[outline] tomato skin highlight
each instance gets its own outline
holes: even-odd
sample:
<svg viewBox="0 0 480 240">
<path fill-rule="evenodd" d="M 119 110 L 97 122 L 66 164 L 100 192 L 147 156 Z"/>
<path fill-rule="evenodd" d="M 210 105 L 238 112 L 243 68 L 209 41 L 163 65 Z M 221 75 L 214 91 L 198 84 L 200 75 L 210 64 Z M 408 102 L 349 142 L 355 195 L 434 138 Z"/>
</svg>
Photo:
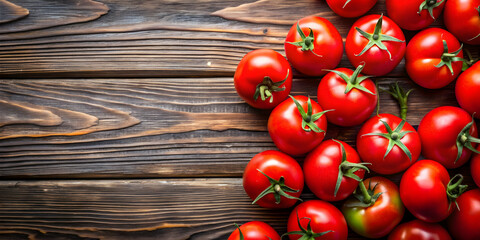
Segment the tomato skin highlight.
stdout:
<svg viewBox="0 0 480 240">
<path fill-rule="evenodd" d="M 257 221 L 251 221 L 240 226 L 240 229 L 243 235 L 244 239 L 245 240 L 279 240 L 281 239 L 277 232 L 269 225 L 263 222 Z M 240 235 L 238 227 L 237 229 L 233 231 L 227 240 L 240 240 Z"/>
<path fill-rule="evenodd" d="M 418 127 L 418 131 L 422 145 L 422 154 L 425 158 L 434 160 L 440 163 L 448 169 L 458 168 L 467 162 L 473 152 L 465 147 L 464 146 L 460 158 L 456 160 L 458 150 L 456 143 L 458 135 L 465 126 L 472 121 L 472 117 L 464 110 L 457 107 L 447 106 L 443 106 L 434 109 L 427 113 L 422 119 Z M 474 122 L 469 132 L 471 136 L 478 137 L 477 128 Z M 472 144 L 474 148 L 477 144 Z"/>
<path fill-rule="evenodd" d="M 242 59 L 238 65 L 234 77 L 234 85 L 238 94 L 246 103 L 255 108 L 264 109 L 271 109 L 286 99 L 290 93 L 292 84 L 292 71 L 289 63 L 283 56 L 274 50 L 266 49 L 258 49 L 247 53 Z M 270 104 L 269 98 L 263 101 L 259 95 L 256 101 L 254 97 L 257 87 L 267 76 L 274 82 L 280 82 L 285 79 L 287 80 L 280 86 L 286 89 L 282 91 L 272 91 L 273 100 Z"/>
<path fill-rule="evenodd" d="M 363 72 L 363 74 L 376 76 L 382 76 L 389 73 L 398 65 L 405 55 L 406 48 L 405 37 L 402 31 L 394 21 L 387 17 L 383 16 L 381 31 L 382 34 L 397 38 L 404 42 L 384 41 L 383 43 L 391 54 L 391 58 L 387 51 L 381 49 L 375 45 L 373 46 L 363 54 L 359 55 L 367 44 L 368 44 L 369 40 L 360 34 L 356 27 L 357 27 L 366 32 L 372 34 L 381 15 L 375 14 L 371 14 L 363 17 L 357 20 L 350 29 L 347 36 L 345 45 L 346 55 L 353 66 L 356 67 L 364 63 L 365 65 Z"/>
<path fill-rule="evenodd" d="M 460 42 L 450 33 L 444 29 L 436 28 L 428 28 L 416 34 L 408 43 L 405 58 L 405 64 L 408 75 L 417 84 L 425 88 L 432 89 L 436 89 L 444 87 L 453 81 L 460 74 L 463 62 L 459 61 L 455 61 L 451 62 L 453 74 L 446 65 L 435 67 L 442 63 L 442 56 L 444 52 L 444 48 L 443 41 L 445 41 L 448 47 L 448 52 L 451 53 L 461 48 Z M 463 49 L 455 56 L 463 59 Z"/>
<path fill-rule="evenodd" d="M 410 150 L 412 158 L 411 160 L 399 146 L 394 146 L 386 157 L 385 155 L 389 144 L 389 140 L 386 137 L 366 135 L 372 133 L 387 133 L 386 126 L 380 121 L 383 121 L 389 125 L 393 130 L 401 123 L 402 119 L 391 114 L 380 114 L 371 118 L 363 124 L 357 135 L 357 149 L 362 161 L 370 163 L 372 164 L 367 166 L 372 170 L 378 173 L 387 175 L 397 173 L 403 171 L 413 164 L 420 156 L 422 146 L 419 135 L 415 129 L 406 121 L 400 132 L 412 131 L 399 140 Z"/>
<path fill-rule="evenodd" d="M 300 223 L 303 228 L 306 228 L 310 218 L 311 229 L 316 233 L 332 231 L 318 238 L 324 240 L 346 240 L 348 236 L 348 228 L 344 217 L 340 211 L 336 207 L 329 203 L 321 200 L 309 200 L 298 205 L 294 208 L 289 216 L 287 226 L 288 232 L 296 231 L 300 231 L 298 224 L 297 215 L 300 219 Z M 289 235 L 290 240 L 295 240 L 299 239 L 301 235 L 291 234 L 293 235 Z"/>
<path fill-rule="evenodd" d="M 277 106 L 271 113 L 268 120 L 268 131 L 273 141 L 279 150 L 293 156 L 300 156 L 309 152 L 321 143 L 327 130 L 327 120 L 324 114 L 314 123 L 320 128 L 326 132 L 305 131 L 302 127 L 302 117 L 291 97 Z M 306 111 L 307 108 L 307 96 L 294 96 L 294 97 Z M 313 114 L 322 112 L 323 110 L 319 104 L 312 100 L 311 101 Z"/>
<path fill-rule="evenodd" d="M 304 175 L 301 167 L 295 159 L 281 152 L 273 150 L 267 150 L 254 156 L 246 166 L 243 176 L 243 184 L 245 191 L 253 201 L 267 188 L 271 185 L 267 177 L 263 175 L 260 171 L 272 178 L 278 181 L 282 176 L 285 180 L 285 185 L 293 189 L 298 190 L 298 192 L 294 193 L 287 192 L 288 195 L 298 198 L 301 194 L 304 186 Z M 281 196 L 281 200 L 279 204 L 277 204 L 273 193 L 266 195 L 256 202 L 260 206 L 267 208 L 287 208 L 293 206 L 297 201 L 297 199 L 291 199 Z"/>
<path fill-rule="evenodd" d="M 408 30 L 419 30 L 427 27 L 433 23 L 437 19 L 438 19 L 445 5 L 445 0 L 441 4 L 431 10 L 434 18 L 430 15 L 427 9 L 423 9 L 420 13 L 418 13 L 420 5 L 426 0 L 386 0 L 386 7 L 388 16 L 396 23 L 402 28 Z M 436 0 L 437 3 L 442 0 Z"/>
<path fill-rule="evenodd" d="M 346 5 L 346 0 L 326 0 L 326 1 L 328 5 L 331 9 L 334 12 L 338 15 L 343 17 L 352 18 L 361 16 L 368 12 L 372 7 L 376 4 L 377 0 L 352 0 L 348 3 Z"/>
<path fill-rule="evenodd" d="M 345 199 L 352 194 L 358 185 L 358 183 L 355 179 L 343 176 L 341 180 L 341 184 L 335 197 L 334 195 L 335 187 L 337 182 L 339 171 L 339 167 L 342 162 L 342 151 L 339 144 L 343 145 L 345 150 L 347 161 L 353 163 L 361 163 L 360 158 L 354 148 L 342 141 L 326 140 L 308 154 L 304 161 L 303 167 L 305 174 L 305 181 L 310 190 L 319 198 L 326 201 L 337 201 Z M 362 168 L 354 173 L 361 179 L 363 179 L 365 172 Z"/>
<path fill-rule="evenodd" d="M 326 19 L 316 16 L 308 16 L 303 18 L 293 25 L 287 34 L 284 45 L 286 57 L 295 69 L 304 74 L 310 76 L 321 76 L 327 73 L 324 69 L 334 69 L 339 64 L 343 54 L 343 41 L 341 35 L 332 23 Z M 308 36 L 312 28 L 314 39 L 313 43 L 314 47 L 313 51 L 302 51 L 301 47 L 290 44 L 290 43 L 302 41 L 301 35 L 297 32 L 297 23 L 306 36 Z"/>
<path fill-rule="evenodd" d="M 340 126 L 354 126 L 360 124 L 369 118 L 375 109 L 377 102 L 377 92 L 375 84 L 369 77 L 359 84 L 364 87 L 374 94 L 374 95 L 360 90 L 356 88 L 351 89 L 348 93 L 344 93 L 347 87 L 347 83 L 337 74 L 333 72 L 328 72 L 322 79 L 319 84 L 317 91 L 317 100 L 323 109 L 334 109 L 334 111 L 326 112 L 327 121 Z M 353 70 L 345 68 L 339 68 L 334 70 L 344 73 L 349 77 L 352 77 Z M 360 74 L 357 76 L 361 77 L 364 75 Z"/>
<path fill-rule="evenodd" d="M 416 219 L 399 225 L 389 234 L 388 240 L 450 240 L 452 239 L 447 230 L 443 228 L 440 224 L 434 223 L 429 223 Z"/>
<path fill-rule="evenodd" d="M 367 188 L 370 182 L 372 187 L 376 185 L 375 194 L 383 192 L 375 202 L 374 204 L 368 207 L 348 207 L 347 205 L 353 202 L 358 202 L 358 200 L 354 198 L 349 198 L 344 204 L 341 209 L 345 217 L 350 228 L 355 232 L 367 238 L 378 238 L 383 237 L 390 233 L 398 223 L 402 220 L 405 210 L 400 197 L 397 185 L 384 177 L 377 176 L 363 180 L 363 183 Z"/>
<path fill-rule="evenodd" d="M 479 10 L 477 10 L 480 5 L 480 0 L 448 0 L 445 6 L 444 15 L 444 23 L 449 32 L 456 36 L 459 40 L 465 43 L 472 45 L 480 45 L 480 21 Z"/>
<path fill-rule="evenodd" d="M 475 113 L 474 117 L 480 120 L 480 62 L 476 62 L 476 63 L 460 74 L 456 81 L 455 89 L 455 93 L 457 101 L 461 108 L 465 109 L 470 115 Z"/>
</svg>

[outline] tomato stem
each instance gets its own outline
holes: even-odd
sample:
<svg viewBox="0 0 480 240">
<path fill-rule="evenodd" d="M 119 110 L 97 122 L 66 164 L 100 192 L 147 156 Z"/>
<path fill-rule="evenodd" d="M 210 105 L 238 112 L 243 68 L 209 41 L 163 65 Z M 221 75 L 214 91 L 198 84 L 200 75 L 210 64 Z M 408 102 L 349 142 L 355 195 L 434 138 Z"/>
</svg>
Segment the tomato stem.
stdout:
<svg viewBox="0 0 480 240">
<path fill-rule="evenodd" d="M 268 178 L 270 185 L 264 190 L 260 193 L 252 203 L 253 204 L 254 204 L 259 200 L 269 194 L 274 194 L 275 200 L 276 200 L 275 204 L 280 204 L 281 200 L 281 196 L 282 196 L 289 199 L 294 199 L 302 201 L 302 199 L 292 196 L 286 193 L 297 193 L 300 191 L 290 187 L 285 184 L 285 181 L 283 176 L 280 177 L 278 181 L 272 178 L 263 172 L 261 170 L 257 169 L 261 174 Z"/>
<path fill-rule="evenodd" d="M 470 135 L 470 131 L 474 123 L 474 119 L 472 115 L 472 121 L 467 124 L 460 132 L 457 136 L 456 144 L 457 148 L 457 156 L 455 162 L 454 160 L 454 164 L 458 161 L 461 156 L 463 152 L 464 147 L 476 153 L 480 154 L 480 151 L 476 150 L 473 146 L 472 143 L 480 143 L 480 139 L 474 137 Z"/>
<path fill-rule="evenodd" d="M 368 192 L 363 182 L 360 182 L 359 185 L 360 190 L 363 195 L 364 199 L 363 197 L 363 202 L 367 204 L 370 204 L 372 202 L 372 198 L 370 194 Z"/>
<path fill-rule="evenodd" d="M 300 229 L 300 231 L 294 231 L 288 232 L 282 235 L 281 238 L 282 240 L 284 236 L 291 235 L 299 235 L 303 236 L 298 239 L 309 240 L 315 240 L 316 238 L 335 231 L 329 230 L 323 232 L 317 233 L 316 233 L 312 230 L 311 225 L 311 218 L 306 217 L 300 218 L 297 210 L 297 222 Z M 308 219 L 307 228 L 305 228 L 301 225 L 300 220 L 301 219 Z"/>
<path fill-rule="evenodd" d="M 358 76 L 363 69 L 365 65 L 360 63 L 354 71 L 350 77 L 348 77 L 345 73 L 335 70 L 323 70 L 326 71 L 332 72 L 336 74 L 343 80 L 344 80 L 347 85 L 345 89 L 345 90 L 344 94 L 348 94 L 354 88 L 372 95 L 377 95 L 368 89 L 360 84 L 365 80 L 371 77 L 372 76 L 366 76 L 358 77 Z"/>
<path fill-rule="evenodd" d="M 460 210 L 456 200 L 461 194 L 465 192 L 468 187 L 468 185 L 463 185 L 461 184 L 464 178 L 462 174 L 456 174 L 455 176 L 451 178 L 447 186 L 447 188 L 446 192 L 450 203 L 454 201 L 456 205 L 458 209 L 459 210 Z M 458 180 L 454 181 L 454 180 L 458 178 Z M 450 210 L 450 205 L 449 208 Z"/>
<path fill-rule="evenodd" d="M 286 78 L 282 80 L 277 82 L 273 82 L 273 81 L 269 76 L 265 76 L 262 82 L 260 83 L 256 86 L 256 90 L 253 97 L 255 101 L 257 100 L 260 95 L 261 100 L 264 101 L 269 98 L 269 103 L 273 103 L 273 92 L 278 92 L 283 91 L 287 88 L 281 86 L 285 83 L 288 78 L 289 74 L 289 69 L 287 69 L 287 73 Z"/>
<path fill-rule="evenodd" d="M 394 83 L 396 84 L 390 84 L 389 89 L 380 89 L 383 91 L 389 93 L 392 97 L 396 99 L 400 107 L 400 114 L 401 118 L 405 120 L 407 116 L 408 106 L 408 97 L 413 90 L 414 89 L 410 89 L 406 93 L 404 89 L 399 86 L 398 82 Z"/>
<path fill-rule="evenodd" d="M 440 6 L 444 1 L 444 0 L 439 1 L 435 0 L 426 0 L 420 4 L 419 7 L 419 11 L 416 13 L 420 15 L 422 10 L 427 10 L 431 18 L 435 20 L 435 18 L 433 14 L 433 9 Z"/>
<path fill-rule="evenodd" d="M 327 112 L 332 111 L 334 110 L 327 110 L 314 114 L 313 114 L 312 110 L 312 106 L 311 102 L 310 97 L 308 97 L 307 104 L 307 111 L 306 113 L 304 109 L 300 104 L 293 96 L 289 95 L 290 98 L 292 99 L 296 106 L 302 118 L 302 129 L 307 132 L 313 131 L 317 133 L 325 132 L 324 130 L 318 127 L 315 123 L 321 116 Z"/>
<path fill-rule="evenodd" d="M 301 51 L 309 51 L 318 57 L 322 57 L 322 56 L 315 53 L 314 50 L 315 45 L 314 44 L 315 39 L 313 33 L 313 31 L 310 27 L 309 29 L 310 31 L 309 36 L 306 36 L 302 29 L 301 29 L 299 25 L 299 20 L 296 25 L 297 32 L 300 36 L 301 38 L 301 40 L 297 42 L 285 42 L 287 43 L 296 46 L 301 47 Z"/>
<path fill-rule="evenodd" d="M 453 67 L 452 66 L 452 62 L 460 61 L 464 62 L 465 61 L 464 59 L 460 57 L 456 57 L 462 50 L 463 46 L 463 42 L 461 45 L 457 50 L 451 53 L 448 52 L 448 48 L 447 43 L 445 40 L 442 40 L 444 51 L 441 57 L 441 62 L 437 65 L 434 66 L 438 68 L 439 68 L 445 65 L 450 71 L 452 76 L 453 75 L 454 75 Z"/>
</svg>

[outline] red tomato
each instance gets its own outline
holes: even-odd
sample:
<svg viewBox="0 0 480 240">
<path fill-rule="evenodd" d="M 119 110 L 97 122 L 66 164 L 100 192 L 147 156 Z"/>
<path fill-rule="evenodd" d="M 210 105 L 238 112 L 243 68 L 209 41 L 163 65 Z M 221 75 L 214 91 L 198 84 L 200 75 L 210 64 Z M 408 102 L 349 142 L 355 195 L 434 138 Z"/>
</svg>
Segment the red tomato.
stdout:
<svg viewBox="0 0 480 240">
<path fill-rule="evenodd" d="M 340 240 L 347 239 L 348 233 L 348 228 L 344 217 L 340 211 L 333 205 L 327 202 L 319 200 L 309 200 L 298 205 L 291 213 L 288 219 L 288 224 L 287 229 L 290 240 L 296 240 L 304 236 L 311 237 L 309 238 L 301 238 L 304 239 Z"/>
<path fill-rule="evenodd" d="M 319 198 L 326 201 L 336 201 L 346 199 L 354 191 L 365 174 L 365 170 L 369 170 L 364 165 L 360 164 L 360 158 L 355 150 L 350 146 L 344 142 L 337 140 L 326 140 L 311 152 L 305 159 L 303 166 L 305 174 L 305 181 L 310 190 Z"/>
<path fill-rule="evenodd" d="M 350 29 L 346 39 L 345 47 L 347 56 L 354 67 L 364 63 L 363 73 L 376 76 L 380 76 L 385 75 L 392 71 L 400 62 L 405 54 L 406 45 L 404 35 L 402 31 L 390 18 L 379 15 L 367 15 L 357 20 Z"/>
<path fill-rule="evenodd" d="M 229 236 L 228 240 L 279 240 L 281 239 L 277 232 L 269 225 L 263 222 L 257 221 L 253 221 L 244 224 L 238 228 Z"/>
<path fill-rule="evenodd" d="M 480 154 L 475 154 L 471 161 L 471 164 L 470 169 L 472 177 L 477 186 L 480 187 Z M 480 145 L 478 145 L 477 150 L 480 151 Z"/>
<path fill-rule="evenodd" d="M 304 74 L 312 76 L 318 76 L 326 74 L 325 69 L 334 69 L 339 63 L 343 54 L 343 41 L 341 35 L 332 23 L 325 19 L 317 16 L 309 16 L 299 20 L 299 21 L 292 26 L 287 35 L 284 46 L 287 59 L 292 64 L 295 69 Z"/>
<path fill-rule="evenodd" d="M 426 158 L 434 160 L 440 163 L 448 169 L 457 168 L 461 166 L 467 162 L 478 141 L 477 128 L 471 116 L 464 110 L 458 107 L 446 106 L 433 109 L 423 117 L 418 127 L 418 131 L 422 145 L 422 155 Z"/>
<path fill-rule="evenodd" d="M 309 152 L 317 146 L 318 146 L 325 136 L 325 133 L 327 129 L 327 120 L 320 105 L 305 96 L 295 96 L 286 100 L 277 106 L 271 113 L 268 120 L 268 130 L 271 137 L 276 146 L 282 151 L 290 155 L 298 156 Z"/>
<path fill-rule="evenodd" d="M 425 88 L 434 89 L 442 88 L 454 80 L 461 72 L 463 61 L 462 63 L 463 54 L 462 47 L 456 38 L 450 33 L 443 29 L 437 28 L 428 28 L 416 34 L 408 43 L 405 62 L 407 72 L 411 79 L 419 85 Z"/>
<path fill-rule="evenodd" d="M 445 4 L 445 0 L 386 0 L 386 4 L 387 12 L 388 16 L 392 19 L 402 28 L 408 30 L 419 30 L 424 28 L 428 26 L 434 22 L 440 15 L 443 9 Z"/>
<path fill-rule="evenodd" d="M 480 45 L 480 0 L 448 0 L 445 6 L 444 17 L 444 22 L 447 29 L 461 41 L 473 45 Z"/>
<path fill-rule="evenodd" d="M 476 188 L 477 189 L 470 190 L 461 195 L 457 200 L 458 207 L 460 210 L 456 209 L 456 207 L 454 211 L 447 221 L 447 227 L 451 234 L 455 239 L 462 240 L 476 240 L 480 239 L 480 189 Z"/>
<path fill-rule="evenodd" d="M 473 116 L 480 119 L 480 62 L 478 62 L 460 74 L 456 82 L 455 90 L 455 94 L 458 102 L 461 107 L 471 114 L 477 113 Z"/>
<path fill-rule="evenodd" d="M 291 67 L 286 59 L 279 53 L 269 49 L 259 49 L 247 53 L 242 59 L 238 65 L 234 77 L 234 86 L 239 96 L 246 102 L 253 107 L 263 109 L 271 109 L 287 98 L 291 91 L 292 79 Z"/>
<path fill-rule="evenodd" d="M 421 144 L 419 136 L 415 129 L 407 122 L 391 114 L 380 114 L 369 119 L 361 128 L 357 136 L 357 146 L 358 152 L 362 160 L 372 164 L 368 167 L 374 171 L 381 174 L 391 174 L 400 172 L 406 169 L 411 165 L 419 158 L 421 151 Z"/>
<path fill-rule="evenodd" d="M 304 175 L 301 167 L 295 159 L 283 153 L 272 150 L 267 150 L 254 156 L 247 165 L 243 174 L 243 185 L 246 193 L 254 202 L 263 207 L 270 208 L 287 208 L 293 206 L 299 198 L 303 189 L 304 183 Z"/>
<path fill-rule="evenodd" d="M 397 185 L 391 181 L 383 177 L 377 176 L 365 180 L 359 184 L 360 191 L 357 190 L 356 196 L 346 201 L 342 207 L 342 211 L 347 221 L 349 227 L 355 232 L 367 238 L 379 238 L 385 236 L 402 220 L 405 210 L 400 198 Z"/>
<path fill-rule="evenodd" d="M 420 160 L 411 166 L 403 175 L 400 184 L 400 196 L 406 208 L 418 219 L 428 222 L 438 222 L 447 218 L 451 213 L 455 207 L 455 199 L 466 190 L 467 185 L 460 185 L 464 177 L 459 174 L 450 179 L 448 172 L 442 165 L 435 161 L 431 160 Z"/>
<path fill-rule="evenodd" d="M 327 3 L 331 10 L 337 14 L 343 17 L 353 18 L 354 17 L 358 17 L 365 14 L 366 13 L 376 4 L 377 0 L 326 0 Z"/>
<path fill-rule="evenodd" d="M 328 121 L 340 126 L 352 126 L 360 124 L 370 117 L 377 104 L 377 93 L 375 83 L 366 76 L 364 76 L 359 72 L 363 69 L 363 65 L 359 65 L 355 71 L 345 68 L 339 68 L 331 71 L 322 78 L 317 90 L 318 100 L 323 109 L 336 109 L 333 111 L 325 113 Z"/>
<path fill-rule="evenodd" d="M 428 223 L 417 219 L 412 221 L 404 223 L 396 227 L 389 235 L 388 240 L 452 240 L 449 234 L 440 224 L 434 223 Z"/>
</svg>

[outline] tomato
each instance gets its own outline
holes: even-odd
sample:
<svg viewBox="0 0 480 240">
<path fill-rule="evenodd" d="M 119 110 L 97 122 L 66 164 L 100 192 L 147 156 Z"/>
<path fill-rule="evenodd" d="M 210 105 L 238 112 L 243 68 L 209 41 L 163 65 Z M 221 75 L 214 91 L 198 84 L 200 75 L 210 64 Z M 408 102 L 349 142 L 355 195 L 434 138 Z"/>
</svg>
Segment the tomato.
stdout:
<svg viewBox="0 0 480 240">
<path fill-rule="evenodd" d="M 435 223 L 431 223 L 425 222 L 417 219 L 398 225 L 390 234 L 387 240 L 450 240 L 452 239 L 448 232 L 439 224 Z"/>
<path fill-rule="evenodd" d="M 286 37 L 284 46 L 287 59 L 293 66 L 296 69 L 303 74 L 311 76 L 320 76 L 326 74 L 325 69 L 333 69 L 339 64 L 343 54 L 343 41 L 340 34 L 333 24 L 324 18 L 316 16 L 308 16 L 301 19 L 291 27 Z"/>
<path fill-rule="evenodd" d="M 440 163 L 432 160 L 420 160 L 411 166 L 402 176 L 400 184 L 400 196 L 406 208 L 418 219 L 428 222 L 438 222 L 447 218 L 451 213 L 455 207 L 455 199 L 465 191 L 467 186 L 462 184 L 463 176 L 459 174 L 450 179 L 448 172 Z"/>
<path fill-rule="evenodd" d="M 370 163 L 369 168 L 374 171 L 381 174 L 392 174 L 400 172 L 406 169 L 411 165 L 419 158 L 421 151 L 421 144 L 419 135 L 413 127 L 407 122 L 391 114 L 380 114 L 369 119 L 360 129 L 357 136 L 357 147 L 359 155 L 364 162 Z"/>
<path fill-rule="evenodd" d="M 281 152 L 273 150 L 267 150 L 254 156 L 247 165 L 243 174 L 243 185 L 246 193 L 254 202 L 263 207 L 270 208 L 287 208 L 293 206 L 299 198 L 303 189 L 304 183 L 304 175 L 301 167 L 295 159 Z"/>
<path fill-rule="evenodd" d="M 386 0 L 387 13 L 390 18 L 402 28 L 408 30 L 419 30 L 424 28 L 428 26 L 434 22 L 440 15 L 443 9 L 445 4 L 445 0 Z"/>
<path fill-rule="evenodd" d="M 416 34 L 409 42 L 407 49 L 405 58 L 406 70 L 411 79 L 419 85 L 425 88 L 434 89 L 442 88 L 450 83 L 460 74 L 462 67 L 462 62 L 463 54 L 462 47 L 456 38 L 450 33 L 443 29 L 437 28 L 428 28 Z"/>
<path fill-rule="evenodd" d="M 480 119 L 480 62 L 478 62 L 463 72 L 457 79 L 455 87 L 455 92 L 456 98 L 460 106 L 470 114 L 477 113 L 473 116 Z"/>
<path fill-rule="evenodd" d="M 269 225 L 263 222 L 257 221 L 254 221 L 243 224 L 234 231 L 232 233 L 227 240 L 279 240 L 281 239 L 277 232 Z"/>
<path fill-rule="evenodd" d="M 471 116 L 464 110 L 458 107 L 446 106 L 433 109 L 424 116 L 418 127 L 418 132 L 421 140 L 422 148 L 422 155 L 426 158 L 434 160 L 439 162 L 448 169 L 457 168 L 461 166 L 467 162 L 471 155 L 472 151 L 476 151 L 474 148 L 479 141 L 477 132 L 477 128 Z"/>
<path fill-rule="evenodd" d="M 477 189 L 470 190 L 461 195 L 457 200 L 458 208 L 459 209 L 455 208 L 453 213 L 447 220 L 447 227 L 451 234 L 455 239 L 462 240 L 476 240 L 480 239 L 480 189 L 476 188 Z"/>
<path fill-rule="evenodd" d="M 327 128 L 327 120 L 320 105 L 305 96 L 294 96 L 296 97 L 291 97 L 280 104 L 271 112 L 268 121 L 268 131 L 274 143 L 281 151 L 294 156 L 302 155 L 309 152 L 321 143 L 325 135 Z"/>
<path fill-rule="evenodd" d="M 344 217 L 340 211 L 333 205 L 327 202 L 319 200 L 309 200 L 298 205 L 291 213 L 288 219 L 287 231 L 289 232 L 284 235 L 289 235 L 290 240 L 305 239 L 340 240 L 347 239 L 348 233 L 348 228 Z"/>
<path fill-rule="evenodd" d="M 310 190 L 319 198 L 326 201 L 336 201 L 346 199 L 355 190 L 358 185 L 358 181 L 363 179 L 365 171 L 369 169 L 360 163 L 360 158 L 355 150 L 350 146 L 344 142 L 337 140 L 326 140 L 306 156 L 303 166 L 305 177 L 305 181 Z"/>
<path fill-rule="evenodd" d="M 337 14 L 343 17 L 353 18 L 354 17 L 358 17 L 365 14 L 366 13 L 376 4 L 377 0 L 326 0 L 327 3 L 331 10 Z"/>
<path fill-rule="evenodd" d="M 444 22 L 447 29 L 461 41 L 473 45 L 480 45 L 480 0 L 448 0 L 445 6 L 444 17 Z"/>
<path fill-rule="evenodd" d="M 369 78 L 359 73 L 363 69 L 363 65 L 359 65 L 355 71 L 345 68 L 339 68 L 331 71 L 323 77 L 318 87 L 317 93 L 318 97 L 318 102 L 322 107 L 324 109 L 336 109 L 333 111 L 325 113 L 328 121 L 340 126 L 352 126 L 360 124 L 370 117 L 377 104 L 377 93 L 375 83 Z"/>
<path fill-rule="evenodd" d="M 405 210 L 400 198 L 397 185 L 384 177 L 377 176 L 365 180 L 359 183 L 359 187 L 360 191 L 357 190 L 355 197 L 347 200 L 342 207 L 342 211 L 347 221 L 349 227 L 355 232 L 367 238 L 379 238 L 385 236 L 402 220 Z"/>
<path fill-rule="evenodd" d="M 475 183 L 479 188 L 480 186 L 480 154 L 475 154 L 472 159 L 470 167 L 471 175 Z M 480 145 L 478 145 L 477 150 L 480 151 Z"/>
<path fill-rule="evenodd" d="M 400 28 L 389 18 L 382 15 L 367 15 L 357 20 L 353 25 L 349 31 L 346 40 L 345 48 L 347 57 L 354 67 L 356 67 L 365 62 L 363 73 L 376 76 L 380 76 L 385 75 L 392 71 L 401 61 L 405 53 L 406 46 L 404 34 Z"/>
<path fill-rule="evenodd" d="M 234 86 L 239 96 L 247 103 L 253 107 L 263 109 L 271 109 L 287 98 L 290 93 L 292 84 L 292 77 L 291 68 L 287 60 L 279 53 L 269 49 L 259 49 L 247 53 L 242 59 L 238 65 L 234 77 Z"/>
</svg>

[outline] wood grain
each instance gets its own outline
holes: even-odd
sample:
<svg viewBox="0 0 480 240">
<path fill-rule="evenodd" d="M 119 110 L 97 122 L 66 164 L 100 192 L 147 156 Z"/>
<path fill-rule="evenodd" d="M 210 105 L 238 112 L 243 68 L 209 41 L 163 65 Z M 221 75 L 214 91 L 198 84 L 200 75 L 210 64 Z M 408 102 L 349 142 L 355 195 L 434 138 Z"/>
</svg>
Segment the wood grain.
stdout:
<svg viewBox="0 0 480 240">
<path fill-rule="evenodd" d="M 0 24 L 17 20 L 25 17 L 29 15 L 29 10 L 25 8 L 5 0 L 0 0 Z"/>
</svg>

